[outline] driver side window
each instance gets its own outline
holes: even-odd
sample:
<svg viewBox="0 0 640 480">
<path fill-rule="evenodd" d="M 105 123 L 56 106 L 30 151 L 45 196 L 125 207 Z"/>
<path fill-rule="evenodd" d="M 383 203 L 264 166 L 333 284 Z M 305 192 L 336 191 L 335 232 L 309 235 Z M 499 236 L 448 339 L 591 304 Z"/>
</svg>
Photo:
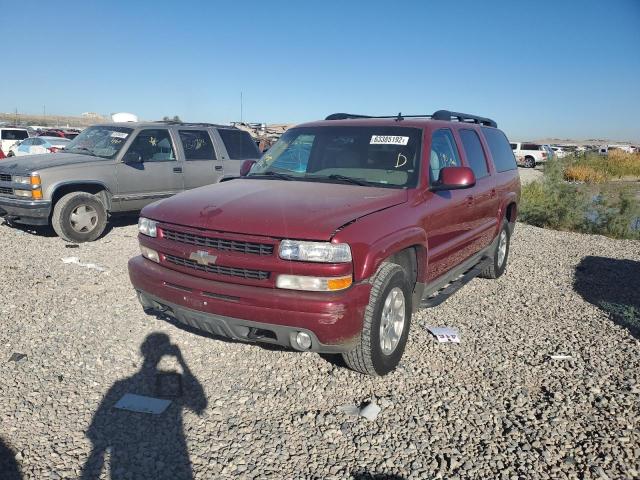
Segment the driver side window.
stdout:
<svg viewBox="0 0 640 480">
<path fill-rule="evenodd" d="M 154 162 L 175 161 L 175 156 L 171 139 L 168 130 L 162 129 L 147 129 L 139 132 L 138 136 L 134 139 L 127 152 L 126 156 L 130 158 L 137 156 L 140 162 Z"/>
<path fill-rule="evenodd" d="M 430 184 L 436 183 L 439 178 L 440 170 L 445 167 L 461 166 L 461 162 L 458 153 L 452 132 L 448 129 L 441 129 L 434 132 L 432 136 L 429 171 L 430 173 Z"/>
</svg>

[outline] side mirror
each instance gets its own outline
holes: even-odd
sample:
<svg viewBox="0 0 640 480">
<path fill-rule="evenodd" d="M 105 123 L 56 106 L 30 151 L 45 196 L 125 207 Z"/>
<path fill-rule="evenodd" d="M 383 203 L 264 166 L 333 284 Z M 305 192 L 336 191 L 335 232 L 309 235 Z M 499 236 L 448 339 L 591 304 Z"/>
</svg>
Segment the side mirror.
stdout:
<svg viewBox="0 0 640 480">
<path fill-rule="evenodd" d="M 245 160 L 242 164 L 240 168 L 240 176 L 247 176 L 253 166 L 256 162 L 255 160 Z"/>
<path fill-rule="evenodd" d="M 440 170 L 438 182 L 430 187 L 430 191 L 436 191 L 462 189 L 473 187 L 476 182 L 475 176 L 472 170 L 468 167 L 445 167 Z"/>
<path fill-rule="evenodd" d="M 123 158 L 123 162 L 126 163 L 141 163 L 142 159 L 141 155 L 137 152 L 133 151 L 127 151 Z"/>
</svg>

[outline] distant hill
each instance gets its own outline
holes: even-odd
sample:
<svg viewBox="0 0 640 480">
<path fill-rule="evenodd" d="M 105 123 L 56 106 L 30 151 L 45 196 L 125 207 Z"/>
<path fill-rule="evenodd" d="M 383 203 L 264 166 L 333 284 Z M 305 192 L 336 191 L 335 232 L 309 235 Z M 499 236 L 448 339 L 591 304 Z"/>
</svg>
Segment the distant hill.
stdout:
<svg viewBox="0 0 640 480">
<path fill-rule="evenodd" d="M 94 116 L 90 117 L 78 116 L 49 115 L 45 116 L 41 115 L 19 114 L 11 113 L 0 113 L 0 122 L 6 122 L 10 124 L 29 125 L 34 125 L 52 127 L 86 127 L 98 123 L 111 120 L 110 118 L 101 116 Z"/>
</svg>

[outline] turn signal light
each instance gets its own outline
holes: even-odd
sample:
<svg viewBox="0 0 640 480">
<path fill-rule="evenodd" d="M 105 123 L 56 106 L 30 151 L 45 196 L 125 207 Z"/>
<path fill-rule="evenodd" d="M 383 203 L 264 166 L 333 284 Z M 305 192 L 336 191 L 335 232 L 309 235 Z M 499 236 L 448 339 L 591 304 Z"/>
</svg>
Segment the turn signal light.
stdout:
<svg viewBox="0 0 640 480">
<path fill-rule="evenodd" d="M 41 200 L 43 197 L 42 189 L 41 188 L 37 188 L 32 191 L 32 199 L 37 200 Z"/>
</svg>

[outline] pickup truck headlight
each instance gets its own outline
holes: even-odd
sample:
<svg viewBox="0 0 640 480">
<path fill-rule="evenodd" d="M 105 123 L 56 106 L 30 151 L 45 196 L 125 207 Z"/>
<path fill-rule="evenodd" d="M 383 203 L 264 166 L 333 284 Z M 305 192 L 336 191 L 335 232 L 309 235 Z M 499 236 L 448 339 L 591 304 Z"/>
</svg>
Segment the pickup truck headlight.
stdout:
<svg viewBox="0 0 640 480">
<path fill-rule="evenodd" d="M 15 176 L 12 178 L 12 182 L 20 184 L 29 185 L 31 184 L 31 177 L 29 176 Z"/>
<path fill-rule="evenodd" d="M 350 246 L 344 243 L 314 242 L 287 240 L 283 240 L 280 244 L 279 251 L 280 258 L 287 260 L 328 263 L 342 263 L 351 262 L 352 258 L 351 253 Z"/>
<path fill-rule="evenodd" d="M 157 222 L 143 217 L 139 218 L 138 226 L 139 232 L 145 235 L 152 237 L 157 237 Z"/>
</svg>

